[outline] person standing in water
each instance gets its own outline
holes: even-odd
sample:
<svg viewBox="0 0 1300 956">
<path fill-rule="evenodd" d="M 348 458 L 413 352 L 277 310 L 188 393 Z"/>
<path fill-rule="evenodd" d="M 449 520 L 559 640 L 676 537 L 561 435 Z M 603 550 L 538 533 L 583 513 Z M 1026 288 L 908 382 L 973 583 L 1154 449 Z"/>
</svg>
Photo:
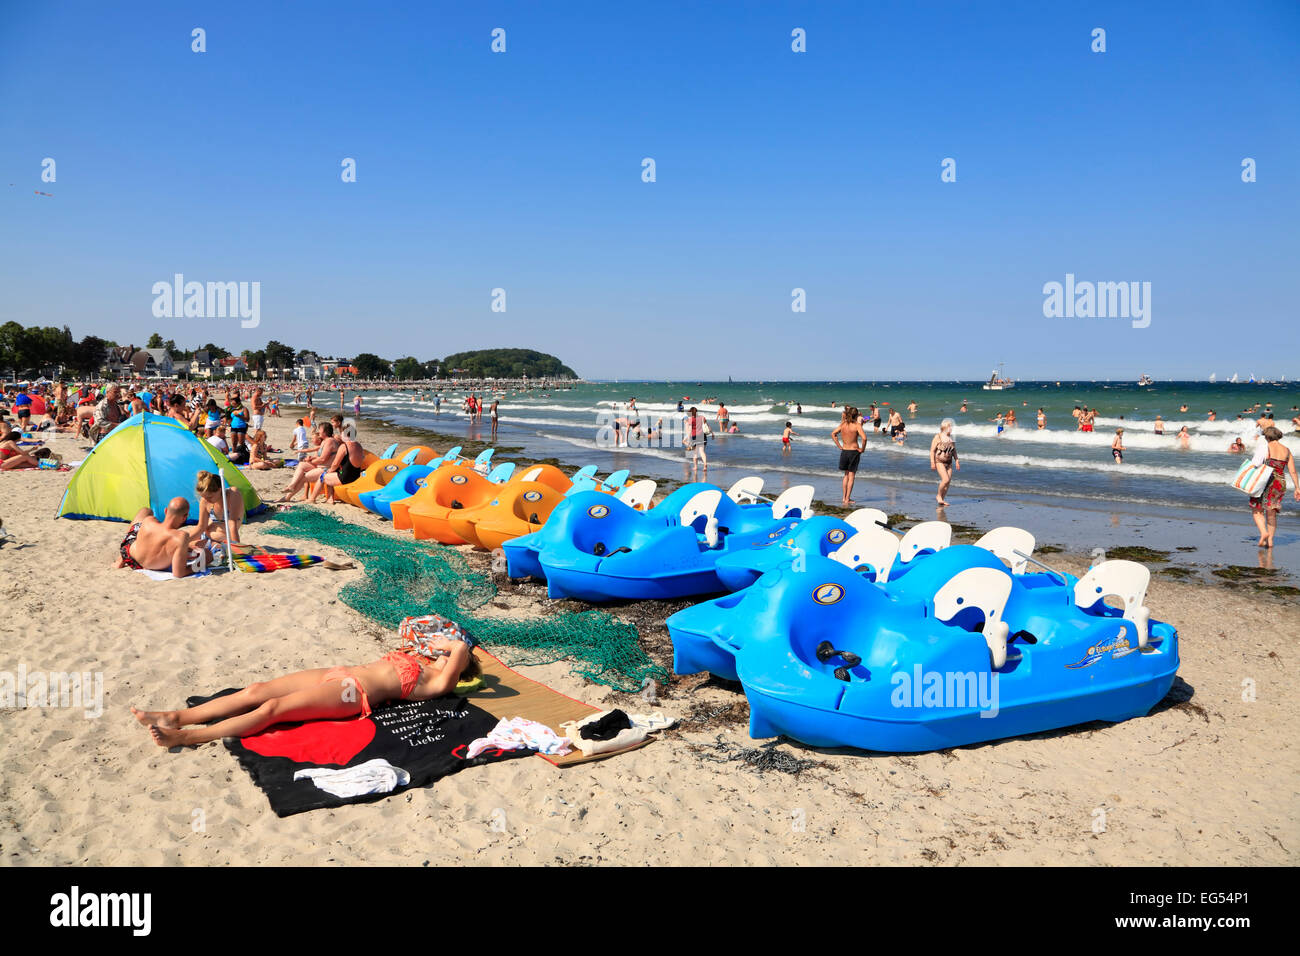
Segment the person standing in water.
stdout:
<svg viewBox="0 0 1300 956">
<path fill-rule="evenodd" d="M 1122 464 L 1124 448 L 1123 443 L 1123 438 L 1124 428 L 1117 428 L 1112 444 L 1112 453 L 1115 464 Z"/>
<path fill-rule="evenodd" d="M 1041 430 L 1045 428 L 1046 422 L 1044 408 L 1039 408 L 1037 412 L 1037 428 Z"/>
<path fill-rule="evenodd" d="M 946 498 L 955 470 L 961 469 L 952 434 L 954 422 L 951 418 L 945 418 L 941 423 L 939 432 L 935 435 L 930 448 L 930 468 L 938 473 L 940 479 L 936 499 L 939 506 L 947 506 Z"/>
<path fill-rule="evenodd" d="M 847 406 L 843 409 L 841 421 L 831 433 L 832 440 L 840 450 L 839 469 L 842 473 L 842 506 L 849 507 L 852 502 L 852 493 L 863 450 L 866 444 L 866 437 L 862 427 L 856 407 Z"/>
<path fill-rule="evenodd" d="M 782 436 L 782 451 L 784 455 L 789 455 L 791 443 L 793 437 L 798 436 L 794 430 L 790 421 L 786 420 Z"/>
<path fill-rule="evenodd" d="M 1286 490 L 1285 473 L 1289 472 L 1292 482 L 1296 484 L 1294 499 L 1300 502 L 1300 485 L 1293 455 L 1288 447 L 1281 442 L 1282 432 L 1276 426 L 1270 425 L 1262 430 L 1262 437 L 1265 441 L 1265 458 L 1262 463 L 1272 469 L 1273 475 L 1263 493 L 1258 497 L 1249 499 L 1252 516 L 1260 536 L 1258 548 L 1272 548 L 1278 519 Z"/>
<path fill-rule="evenodd" d="M 490 407 L 491 441 L 496 442 L 499 421 L 498 416 L 498 400 L 494 399 Z"/>
<path fill-rule="evenodd" d="M 706 451 L 707 437 L 707 423 L 698 413 L 698 409 L 692 405 L 686 418 L 683 442 L 686 448 L 687 456 L 692 462 L 692 476 L 696 474 L 701 463 L 703 464 L 704 473 L 706 477 L 708 466 Z"/>
</svg>

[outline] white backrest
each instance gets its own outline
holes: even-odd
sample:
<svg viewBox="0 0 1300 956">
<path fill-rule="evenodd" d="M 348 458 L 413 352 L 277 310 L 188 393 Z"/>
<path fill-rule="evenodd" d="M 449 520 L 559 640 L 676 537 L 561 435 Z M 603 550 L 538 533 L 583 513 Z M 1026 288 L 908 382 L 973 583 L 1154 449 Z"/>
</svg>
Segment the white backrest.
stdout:
<svg viewBox="0 0 1300 956">
<path fill-rule="evenodd" d="M 1024 574 L 1027 566 L 1026 556 L 1031 556 L 1036 543 L 1033 535 L 1028 531 L 1018 528 L 1008 526 L 991 529 L 976 542 L 976 546 L 985 549 L 1008 563 L 1013 574 Z"/>
<path fill-rule="evenodd" d="M 657 488 L 657 481 L 646 479 L 641 479 L 624 488 L 618 493 L 617 497 L 634 509 L 643 510 L 648 509 Z"/>
<path fill-rule="evenodd" d="M 536 481 L 543 471 L 543 466 L 536 466 L 528 471 L 522 476 L 522 480 L 531 482 Z"/>
<path fill-rule="evenodd" d="M 755 503 L 763 490 L 764 484 L 764 478 L 757 476 L 747 476 L 734 483 L 727 491 L 727 496 L 738 504 Z"/>
<path fill-rule="evenodd" d="M 935 618 L 942 621 L 949 621 L 965 608 L 978 607 L 984 614 L 983 636 L 989 649 L 993 669 L 999 669 L 1005 664 L 1007 639 L 1009 627 L 1001 618 L 1011 590 L 1012 580 L 1005 571 L 989 568 L 970 568 L 960 572 L 948 581 L 936 594 L 933 601 Z"/>
<path fill-rule="evenodd" d="M 883 584 L 888 582 L 890 571 L 899 549 L 899 538 L 887 529 L 876 526 L 863 529 L 850 537 L 837 549 L 828 556 L 854 570 L 868 564 L 876 573 L 875 582 Z"/>
<path fill-rule="evenodd" d="M 773 519 L 778 520 L 784 518 L 793 511 L 798 510 L 801 518 L 807 519 L 812 516 L 813 511 L 811 506 L 815 490 L 812 485 L 797 485 L 785 490 L 772 504 Z"/>
<path fill-rule="evenodd" d="M 700 517 L 713 517 L 724 493 L 716 488 L 696 493 L 692 498 L 688 500 L 679 513 L 679 517 L 681 525 L 690 525 Z"/>
<path fill-rule="evenodd" d="M 885 527 L 888 523 L 888 515 L 882 510 L 871 508 L 862 508 L 854 511 L 843 520 L 859 531 L 872 527 Z"/>
<path fill-rule="evenodd" d="M 908 563 L 918 554 L 925 550 L 938 551 L 950 546 L 952 533 L 951 525 L 942 521 L 926 521 L 918 524 L 905 533 L 900 543 L 899 552 L 901 563 Z"/>
<path fill-rule="evenodd" d="M 1132 561 L 1115 559 L 1102 562 L 1089 570 L 1077 583 L 1074 591 L 1075 603 L 1079 608 L 1087 609 L 1109 596 L 1119 597 L 1123 603 L 1125 616 L 1136 625 L 1139 647 L 1146 647 L 1149 639 L 1149 610 L 1145 605 L 1145 598 L 1150 579 L 1150 571 L 1143 565 Z"/>
</svg>

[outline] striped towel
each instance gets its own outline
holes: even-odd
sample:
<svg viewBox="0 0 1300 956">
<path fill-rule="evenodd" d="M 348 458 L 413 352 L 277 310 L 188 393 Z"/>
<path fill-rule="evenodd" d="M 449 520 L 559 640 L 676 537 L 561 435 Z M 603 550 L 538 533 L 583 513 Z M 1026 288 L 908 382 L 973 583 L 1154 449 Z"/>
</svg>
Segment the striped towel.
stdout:
<svg viewBox="0 0 1300 956">
<path fill-rule="evenodd" d="M 324 561 L 324 557 L 307 554 L 265 554 L 252 553 L 234 555 L 233 562 L 236 568 L 245 572 L 269 572 L 286 568 L 298 568 L 307 567 Z"/>
</svg>

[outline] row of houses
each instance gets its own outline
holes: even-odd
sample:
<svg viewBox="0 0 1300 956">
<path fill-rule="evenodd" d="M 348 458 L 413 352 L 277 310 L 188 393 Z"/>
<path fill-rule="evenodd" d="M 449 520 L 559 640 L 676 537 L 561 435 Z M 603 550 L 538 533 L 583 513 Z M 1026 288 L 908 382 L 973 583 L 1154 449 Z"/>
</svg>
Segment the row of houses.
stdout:
<svg viewBox="0 0 1300 956">
<path fill-rule="evenodd" d="M 189 361 L 174 357 L 166 350 L 154 348 L 137 349 L 133 346 L 109 348 L 104 370 L 110 378 L 132 377 L 159 378 L 172 378 L 182 375 L 190 379 L 211 379 L 250 373 L 248 359 L 244 355 L 215 358 L 206 350 L 198 350 Z M 268 377 L 302 381 L 323 380 L 345 372 L 355 374 L 355 370 L 344 360 L 330 358 L 322 359 L 310 351 L 295 359 L 293 367 L 281 368 L 274 367 L 265 371 Z M 252 370 L 260 374 L 261 370 Z"/>
</svg>

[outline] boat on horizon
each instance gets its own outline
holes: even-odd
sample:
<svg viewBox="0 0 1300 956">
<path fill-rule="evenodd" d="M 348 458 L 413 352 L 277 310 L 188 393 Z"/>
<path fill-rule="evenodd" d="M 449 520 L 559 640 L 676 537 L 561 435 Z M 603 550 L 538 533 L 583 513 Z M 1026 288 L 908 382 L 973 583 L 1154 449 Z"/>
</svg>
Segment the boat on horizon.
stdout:
<svg viewBox="0 0 1300 956">
<path fill-rule="evenodd" d="M 1142 374 L 1137 384 L 1140 388 L 1154 384 L 1153 380 L 1147 374 Z"/>
<path fill-rule="evenodd" d="M 982 386 L 983 390 L 996 391 L 1008 390 L 1015 387 L 1015 382 L 1009 379 L 1005 378 L 1003 371 L 1003 364 L 1000 363 L 999 367 L 991 375 L 990 379 Z"/>
</svg>

